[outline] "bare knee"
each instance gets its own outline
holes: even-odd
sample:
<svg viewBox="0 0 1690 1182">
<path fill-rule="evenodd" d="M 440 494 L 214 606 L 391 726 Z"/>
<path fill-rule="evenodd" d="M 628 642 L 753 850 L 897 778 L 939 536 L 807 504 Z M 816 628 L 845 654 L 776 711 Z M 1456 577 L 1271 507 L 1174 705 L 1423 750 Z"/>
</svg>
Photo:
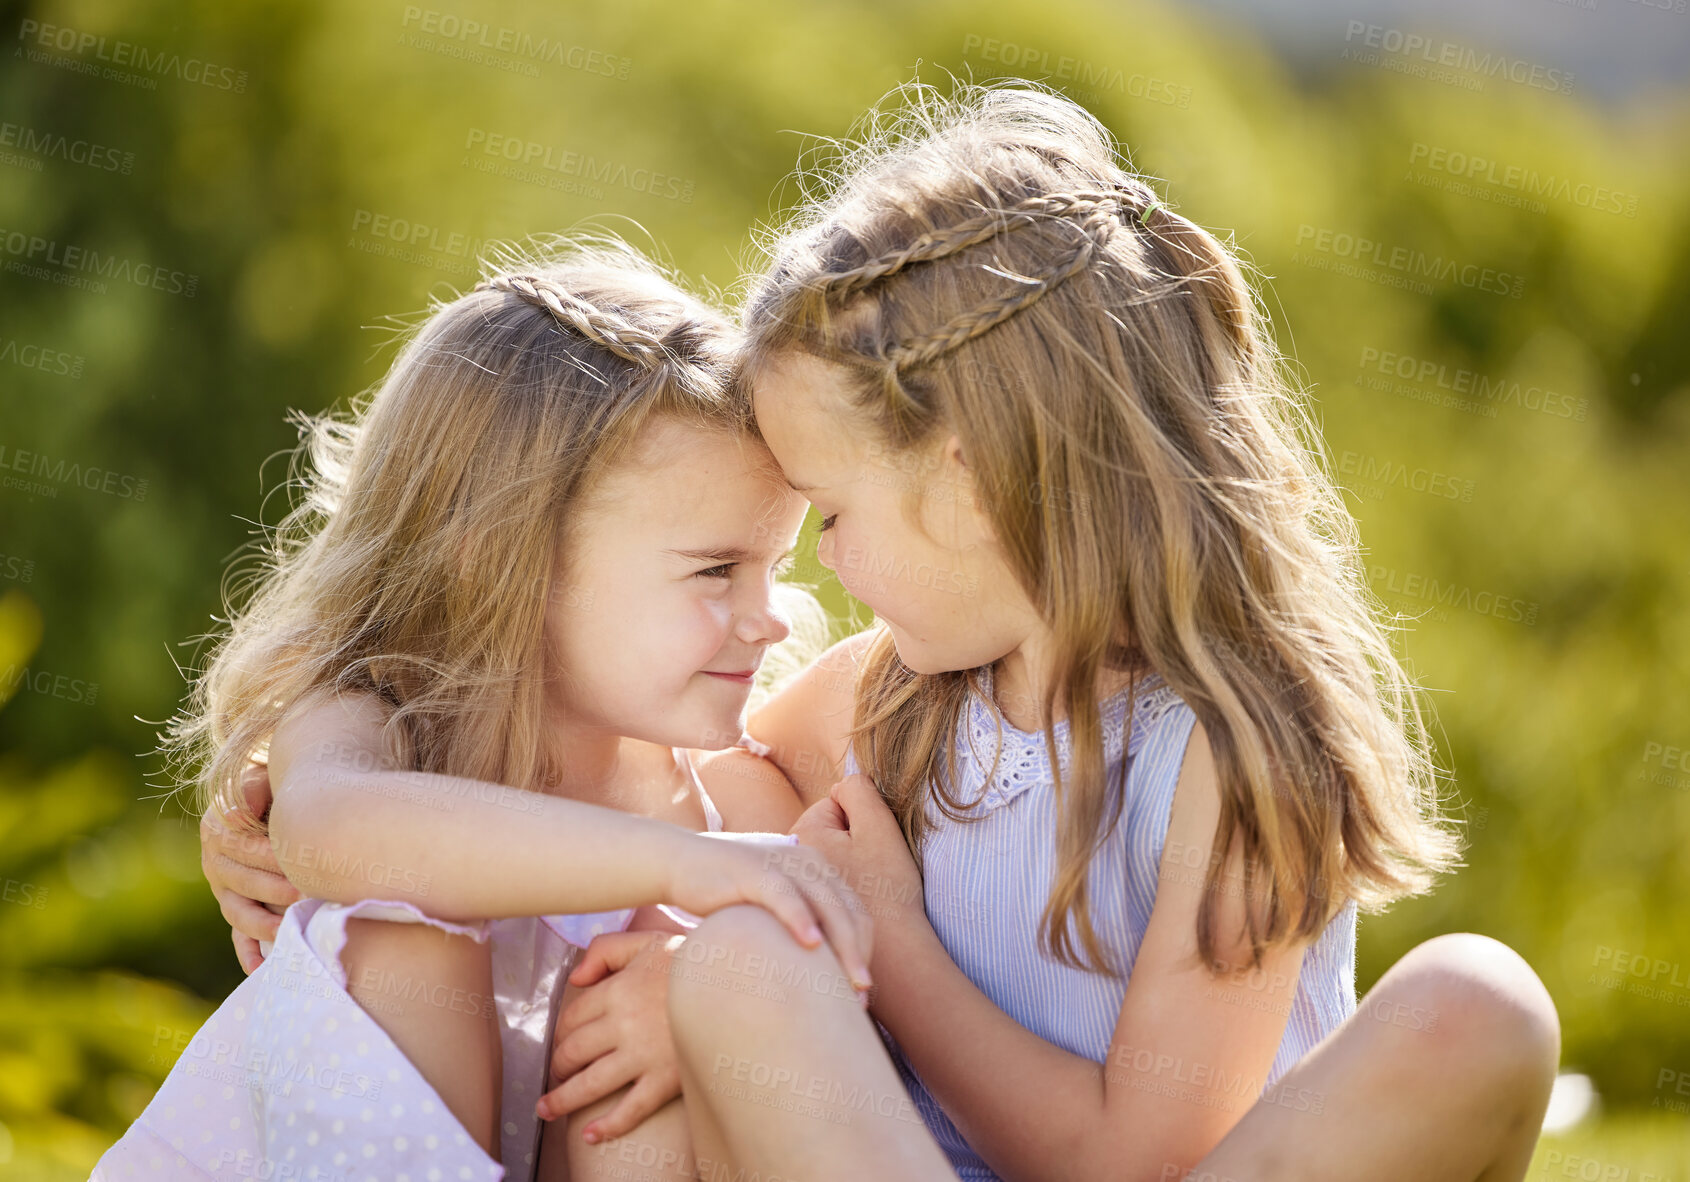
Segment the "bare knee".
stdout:
<svg viewBox="0 0 1690 1182">
<path fill-rule="evenodd" d="M 1436 1060 L 1439 1070 L 1457 1069 L 1531 1090 L 1552 1083 L 1559 1061 L 1560 1026 L 1553 1000 L 1536 973 L 1520 955 L 1498 940 L 1472 933 L 1453 933 L 1436 937 L 1415 947 L 1393 966 L 1359 1004 L 1368 1016 L 1403 1032 L 1405 1048 L 1417 1047 Z"/>
<path fill-rule="evenodd" d="M 589 1145 L 581 1133 L 591 1121 L 608 1113 L 631 1089 L 627 1087 L 554 1123 L 547 1133 L 566 1125 L 568 1173 L 562 1176 L 570 1182 L 596 1182 L 601 1179 L 637 1178 L 644 1182 L 690 1182 L 696 1170 L 685 1109 L 681 1100 L 672 1100 L 627 1133 Z"/>
<path fill-rule="evenodd" d="M 678 1045 L 687 1031 L 719 1028 L 724 1023 L 766 1020 L 772 1011 L 787 1012 L 792 1007 L 764 1005 L 768 995 L 779 988 L 779 981 L 806 959 L 832 955 L 824 949 L 803 949 L 779 921 L 764 909 L 747 905 L 726 908 L 705 918 L 683 942 L 676 955 L 669 993 L 670 1023 Z"/>
</svg>

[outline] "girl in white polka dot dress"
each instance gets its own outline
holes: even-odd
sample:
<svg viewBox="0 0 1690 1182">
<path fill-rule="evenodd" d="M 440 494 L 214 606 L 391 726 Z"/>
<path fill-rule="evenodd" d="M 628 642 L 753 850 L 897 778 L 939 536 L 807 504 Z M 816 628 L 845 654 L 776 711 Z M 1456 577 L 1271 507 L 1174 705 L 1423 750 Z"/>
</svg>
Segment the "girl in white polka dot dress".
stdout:
<svg viewBox="0 0 1690 1182">
<path fill-rule="evenodd" d="M 786 848 L 800 805 L 787 780 L 745 747 L 743 717 L 764 655 L 791 632 L 771 600 L 804 512 L 731 396 L 732 328 L 626 246 L 603 242 L 496 275 L 427 317 L 353 421 L 315 421 L 306 497 L 280 529 L 261 580 L 238 611 L 170 736 L 210 802 L 229 809 L 256 752 L 271 781 L 270 838 L 282 869 L 306 897 L 288 909 L 264 962 L 197 1032 L 149 1106 L 96 1166 L 94 1178 L 499 1179 L 561 1173 L 564 1121 L 542 1142 L 535 1104 L 547 1086 L 552 1030 L 566 976 L 593 935 L 634 926 L 682 929 L 691 917 L 741 902 L 767 907 L 810 947 L 829 941 L 860 987 L 867 988 L 866 935 L 811 852 Z M 644 1134 L 678 1155 L 688 1148 L 679 1101 L 647 1122 Z M 752 841 L 703 841 L 727 828 Z M 692 750 L 721 751 L 694 769 Z M 578 1136 L 566 1152 L 591 1154 Z"/>
</svg>

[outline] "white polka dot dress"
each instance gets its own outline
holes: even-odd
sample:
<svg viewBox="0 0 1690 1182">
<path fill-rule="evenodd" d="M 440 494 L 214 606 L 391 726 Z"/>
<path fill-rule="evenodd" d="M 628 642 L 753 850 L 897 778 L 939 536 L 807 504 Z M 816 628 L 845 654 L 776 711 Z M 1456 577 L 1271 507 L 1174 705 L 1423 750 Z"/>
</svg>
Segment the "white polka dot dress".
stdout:
<svg viewBox="0 0 1690 1182">
<path fill-rule="evenodd" d="M 534 1106 L 545 1087 L 557 1006 L 566 977 L 593 936 L 627 928 L 635 909 L 590 914 L 511 918 L 464 926 L 431 918 L 409 903 L 370 900 L 346 906 L 309 898 L 291 905 L 263 965 L 237 988 L 196 1034 L 144 1111 L 95 1166 L 94 1180 L 272 1179 L 281 1182 L 395 1182 L 483 1182 L 533 1179 L 540 1132 Z M 492 942 L 492 971 L 502 1050 L 501 1165 L 479 1147 L 383 1029 L 348 993 L 341 958 L 348 919 L 361 914 L 395 921 L 418 922 Z M 711 832 L 721 830 L 721 816 L 693 774 Z M 790 842 L 784 835 L 719 834 L 733 839 Z M 685 926 L 694 921 L 687 913 L 665 909 Z"/>
</svg>

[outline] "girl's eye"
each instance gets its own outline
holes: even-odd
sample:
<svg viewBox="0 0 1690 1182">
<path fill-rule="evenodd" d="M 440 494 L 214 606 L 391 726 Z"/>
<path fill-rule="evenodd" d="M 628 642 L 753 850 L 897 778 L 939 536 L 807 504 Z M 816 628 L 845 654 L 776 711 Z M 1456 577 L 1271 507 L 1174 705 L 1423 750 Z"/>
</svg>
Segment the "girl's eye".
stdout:
<svg viewBox="0 0 1690 1182">
<path fill-rule="evenodd" d="M 825 516 L 820 523 L 819 532 L 826 532 L 832 529 L 837 520 L 838 514 Z"/>
<path fill-rule="evenodd" d="M 717 579 L 730 578 L 732 570 L 736 564 L 732 563 L 726 563 L 697 572 L 695 577 L 701 577 Z"/>
</svg>

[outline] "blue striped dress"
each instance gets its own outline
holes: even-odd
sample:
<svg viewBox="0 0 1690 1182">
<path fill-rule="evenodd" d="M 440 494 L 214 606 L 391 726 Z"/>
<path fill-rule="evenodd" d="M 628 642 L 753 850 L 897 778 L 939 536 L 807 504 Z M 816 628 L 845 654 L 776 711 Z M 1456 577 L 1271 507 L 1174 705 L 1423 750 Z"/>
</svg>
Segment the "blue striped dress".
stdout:
<svg viewBox="0 0 1690 1182">
<path fill-rule="evenodd" d="M 987 698 L 970 694 L 955 735 L 956 799 L 977 802 L 969 823 L 949 822 L 929 804 L 930 827 L 923 851 L 926 914 L 957 967 L 1006 1014 L 1048 1042 L 1101 1064 L 1106 1060 L 1128 980 L 1063 966 L 1042 950 L 1037 932 L 1055 870 L 1057 816 L 1049 755 L 1042 732 L 1023 732 L 1001 720 L 990 700 L 990 670 L 986 671 Z M 1174 791 L 1196 716 L 1187 704 L 1155 674 L 1139 682 L 1130 736 L 1126 736 L 1127 688 L 1101 703 L 1107 775 L 1114 779 L 1124 752 L 1128 761 L 1126 800 L 1119 822 L 1092 862 L 1089 880 L 1091 915 L 1101 946 L 1129 974 L 1152 913 Z M 1355 903 L 1350 901 L 1306 951 L 1285 1033 L 1264 1090 L 1355 1010 Z M 967 1144 L 894 1043 L 893 1061 L 924 1120 L 964 1182 L 998 1177 Z M 1064 770 L 1070 765 L 1067 721 L 1056 722 L 1055 735 Z M 1001 736 L 1002 749 L 996 774 L 987 779 Z M 1192 873 L 1202 873 L 1208 864 L 1206 848 Z M 846 775 L 859 770 L 854 757 L 847 755 Z"/>
</svg>

